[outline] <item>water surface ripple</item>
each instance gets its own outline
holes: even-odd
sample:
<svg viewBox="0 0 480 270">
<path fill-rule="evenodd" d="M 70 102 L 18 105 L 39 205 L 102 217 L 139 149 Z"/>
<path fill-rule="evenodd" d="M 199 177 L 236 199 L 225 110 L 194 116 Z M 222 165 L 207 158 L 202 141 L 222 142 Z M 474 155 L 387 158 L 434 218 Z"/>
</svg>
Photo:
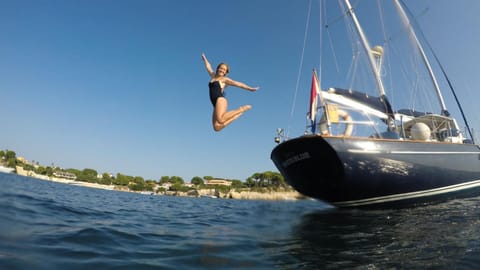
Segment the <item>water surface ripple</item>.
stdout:
<svg viewBox="0 0 480 270">
<path fill-rule="evenodd" d="M 94 189 L 22 177 L 17 175 L 0 173 L 0 269 L 251 269 L 423 269 L 472 269 L 480 267 L 480 198 L 456 200 L 439 204 L 412 208 L 380 210 L 337 210 L 317 201 L 258 201 L 158 196 Z"/>
</svg>

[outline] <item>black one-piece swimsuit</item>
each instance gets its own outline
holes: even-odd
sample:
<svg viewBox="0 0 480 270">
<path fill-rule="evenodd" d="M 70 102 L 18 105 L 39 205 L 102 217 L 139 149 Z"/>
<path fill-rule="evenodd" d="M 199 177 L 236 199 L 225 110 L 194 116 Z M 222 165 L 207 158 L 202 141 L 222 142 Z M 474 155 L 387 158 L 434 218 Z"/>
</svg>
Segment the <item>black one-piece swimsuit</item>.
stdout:
<svg viewBox="0 0 480 270">
<path fill-rule="evenodd" d="M 223 92 L 222 94 L 222 89 L 219 81 L 215 81 L 213 82 L 209 82 L 209 93 L 211 102 L 214 107 L 215 107 L 217 99 L 220 97 L 225 97 L 224 94 Z"/>
</svg>

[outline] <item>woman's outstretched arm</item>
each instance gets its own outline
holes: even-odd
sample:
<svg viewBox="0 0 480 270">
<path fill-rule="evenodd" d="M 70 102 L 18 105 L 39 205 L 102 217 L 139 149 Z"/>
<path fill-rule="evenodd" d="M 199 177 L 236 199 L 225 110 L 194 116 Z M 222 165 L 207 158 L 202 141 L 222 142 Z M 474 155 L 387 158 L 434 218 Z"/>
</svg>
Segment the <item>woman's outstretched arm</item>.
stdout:
<svg viewBox="0 0 480 270">
<path fill-rule="evenodd" d="M 250 91 L 255 91 L 259 89 L 259 87 L 253 87 L 249 86 L 246 84 L 245 83 L 236 81 L 229 78 L 225 78 L 225 83 L 228 85 L 237 87 Z"/>
<path fill-rule="evenodd" d="M 209 74 L 212 78 L 216 75 L 215 74 L 211 66 L 211 65 L 207 59 L 204 53 L 202 53 L 202 59 L 204 63 L 206 69 Z"/>
</svg>

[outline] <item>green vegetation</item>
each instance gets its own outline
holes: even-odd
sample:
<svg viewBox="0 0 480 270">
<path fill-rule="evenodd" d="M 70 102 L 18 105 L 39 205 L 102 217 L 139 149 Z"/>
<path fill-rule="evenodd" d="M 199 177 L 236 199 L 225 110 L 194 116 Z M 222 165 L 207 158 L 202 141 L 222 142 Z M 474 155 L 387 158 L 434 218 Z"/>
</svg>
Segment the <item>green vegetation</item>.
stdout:
<svg viewBox="0 0 480 270">
<path fill-rule="evenodd" d="M 6 150 L 5 151 L 1 150 L 0 152 L 0 156 L 1 164 L 7 167 L 14 168 L 16 168 L 15 167 L 17 163 L 16 153 L 14 151 Z"/>
<path fill-rule="evenodd" d="M 0 164 L 7 167 L 16 168 L 16 166 L 22 167 L 26 171 L 30 171 L 36 174 L 51 177 L 55 174 L 66 174 L 76 178 L 75 180 L 84 182 L 119 186 L 134 191 L 145 191 L 163 193 L 167 191 L 180 192 L 190 192 L 202 189 L 213 189 L 217 192 L 227 193 L 232 190 L 240 191 L 246 190 L 262 192 L 271 191 L 287 191 L 292 189 L 285 181 L 281 173 L 268 171 L 261 173 L 255 173 L 249 177 L 243 182 L 239 180 L 219 179 L 212 176 L 206 176 L 202 177 L 196 176 L 190 180 L 190 184 L 186 184 L 182 177 L 176 176 L 162 176 L 157 180 L 145 180 L 140 176 L 131 176 L 119 173 L 115 175 L 108 173 L 99 174 L 96 169 L 87 168 L 80 170 L 72 168 L 64 169 L 54 166 L 42 166 L 36 161 L 29 162 L 22 158 L 17 157 L 15 152 L 10 150 L 0 150 Z"/>
</svg>

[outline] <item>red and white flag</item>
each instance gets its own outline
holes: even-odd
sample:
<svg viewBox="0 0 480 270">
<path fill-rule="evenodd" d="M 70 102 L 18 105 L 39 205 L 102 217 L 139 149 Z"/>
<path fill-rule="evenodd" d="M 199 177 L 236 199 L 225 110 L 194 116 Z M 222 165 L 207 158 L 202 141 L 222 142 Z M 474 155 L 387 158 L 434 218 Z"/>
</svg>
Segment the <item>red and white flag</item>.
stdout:
<svg viewBox="0 0 480 270">
<path fill-rule="evenodd" d="M 312 122 L 313 127 L 315 123 L 315 119 L 317 110 L 318 96 L 320 93 L 320 88 L 319 83 L 316 72 L 317 71 L 313 70 L 312 80 L 311 87 L 310 106 L 310 119 Z"/>
</svg>

